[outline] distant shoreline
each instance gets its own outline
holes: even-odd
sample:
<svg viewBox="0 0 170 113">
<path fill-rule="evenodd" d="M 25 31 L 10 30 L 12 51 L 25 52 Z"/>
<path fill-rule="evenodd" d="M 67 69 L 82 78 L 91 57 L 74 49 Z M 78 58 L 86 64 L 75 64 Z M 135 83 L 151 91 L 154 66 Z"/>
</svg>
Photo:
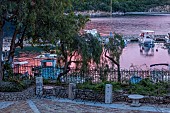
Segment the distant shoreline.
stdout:
<svg viewBox="0 0 170 113">
<path fill-rule="evenodd" d="M 149 15 L 162 16 L 170 15 L 170 12 L 126 12 L 125 15 Z"/>
<path fill-rule="evenodd" d="M 114 12 L 113 11 L 112 16 L 121 16 L 132 15 L 144 15 L 159 16 L 170 16 L 170 12 L 124 12 L 126 13 L 122 12 Z M 91 18 L 108 17 L 110 17 L 111 15 L 111 13 L 110 12 L 96 11 L 85 11 L 83 12 L 75 12 L 76 15 L 81 14 L 85 16 L 89 16 Z"/>
</svg>

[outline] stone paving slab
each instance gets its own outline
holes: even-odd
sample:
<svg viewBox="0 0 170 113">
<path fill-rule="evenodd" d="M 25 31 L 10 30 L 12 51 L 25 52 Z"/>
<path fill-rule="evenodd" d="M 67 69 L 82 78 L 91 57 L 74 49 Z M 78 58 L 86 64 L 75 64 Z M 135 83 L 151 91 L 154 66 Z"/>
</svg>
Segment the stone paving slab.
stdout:
<svg viewBox="0 0 170 113">
<path fill-rule="evenodd" d="M 7 107 L 15 103 L 13 102 L 0 102 L 0 109 L 6 108 Z"/>
<path fill-rule="evenodd" d="M 116 104 L 104 104 L 98 103 L 94 104 L 94 102 L 88 102 L 74 101 L 67 99 L 61 99 L 53 98 L 49 99 L 44 98 L 40 99 L 33 99 L 25 101 L 16 101 L 10 102 L 4 101 L 0 101 L 0 106 L 2 105 L 4 107 L 0 107 L 0 112 L 1 113 L 170 113 L 168 110 L 170 109 L 170 108 L 163 108 L 159 107 L 159 109 L 154 108 L 154 107 L 148 106 L 135 107 L 131 107 L 127 105 L 122 103 Z M 150 110 L 147 110 L 148 109 Z"/>
<path fill-rule="evenodd" d="M 35 112 L 33 113 L 40 113 L 40 112 L 36 106 L 32 101 L 33 100 L 27 100 L 27 102 L 32 110 Z"/>
<path fill-rule="evenodd" d="M 2 109 L 0 109 L 0 113 L 34 113 L 26 101 L 14 101 L 16 102 L 12 102 L 14 103 Z"/>
<path fill-rule="evenodd" d="M 112 108 L 126 110 L 135 110 L 149 112 L 149 111 L 152 112 L 157 112 L 170 113 L 170 107 L 167 106 L 167 107 L 158 106 L 154 105 L 147 105 L 145 104 L 139 107 L 132 107 L 131 108 L 130 103 L 121 103 L 123 102 L 119 103 L 107 104 L 102 103 L 104 104 L 91 102 L 74 101 L 67 99 L 55 99 L 54 97 L 53 101 L 63 102 L 67 102 L 79 104 L 82 104 L 94 106 L 99 106 L 101 107 Z"/>
<path fill-rule="evenodd" d="M 41 100 L 33 100 L 33 102 L 34 102 L 41 113 L 160 113 L 158 112 L 141 111 L 137 110 L 122 109 L 110 108 L 98 106 L 87 105 L 83 104 L 75 103 L 65 102 L 61 102 L 47 99 L 43 99 Z"/>
</svg>

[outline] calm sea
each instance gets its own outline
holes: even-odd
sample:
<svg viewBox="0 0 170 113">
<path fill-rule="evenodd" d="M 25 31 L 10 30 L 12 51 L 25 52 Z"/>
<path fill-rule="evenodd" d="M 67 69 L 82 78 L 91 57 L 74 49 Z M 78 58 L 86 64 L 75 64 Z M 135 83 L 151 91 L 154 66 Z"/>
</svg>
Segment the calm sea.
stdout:
<svg viewBox="0 0 170 113">
<path fill-rule="evenodd" d="M 97 29 L 101 34 L 102 35 L 108 35 L 110 31 L 123 34 L 124 35 L 140 34 L 140 30 L 148 29 L 150 30 L 154 30 L 155 32 L 155 34 L 162 35 L 166 35 L 169 31 L 170 33 L 170 15 L 161 15 L 157 16 L 153 15 L 141 16 L 140 15 L 136 16 L 132 15 L 134 16 L 117 16 L 110 18 L 93 18 L 86 24 L 86 28 L 84 29 Z"/>
<path fill-rule="evenodd" d="M 87 23 L 85 29 L 97 29 L 100 33 L 102 36 L 109 35 L 110 31 L 111 32 L 121 33 L 123 35 L 136 35 L 140 34 L 140 30 L 154 30 L 156 35 L 165 35 L 170 32 L 170 15 L 152 15 L 142 16 L 138 15 L 136 16 L 132 15 L 134 16 L 118 16 L 110 18 L 92 18 L 90 22 Z M 136 66 L 137 68 L 141 68 L 144 69 L 148 67 L 152 64 L 159 63 L 169 63 L 170 65 L 170 53 L 168 53 L 168 49 L 165 48 L 163 44 L 156 44 L 156 45 L 151 52 L 151 50 L 147 51 L 149 52 L 143 51 L 141 54 L 140 49 L 138 43 L 129 43 L 125 49 L 124 49 L 120 59 L 120 63 L 122 68 L 124 68 L 129 69 L 132 64 Z M 157 49 L 158 51 L 155 50 Z M 165 68 L 167 67 L 162 67 Z"/>
</svg>

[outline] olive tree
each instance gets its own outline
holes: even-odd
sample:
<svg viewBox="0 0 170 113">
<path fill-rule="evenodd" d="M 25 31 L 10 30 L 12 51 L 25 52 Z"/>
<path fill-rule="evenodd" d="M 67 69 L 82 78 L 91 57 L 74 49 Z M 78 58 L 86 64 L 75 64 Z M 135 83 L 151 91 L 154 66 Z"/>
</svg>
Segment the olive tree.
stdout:
<svg viewBox="0 0 170 113">
<path fill-rule="evenodd" d="M 46 1 L 46 2 L 39 4 L 43 6 L 37 10 L 43 10 L 43 14 L 41 13 L 37 13 L 37 17 L 36 15 L 38 25 L 40 25 L 43 27 L 35 26 L 35 34 L 34 36 L 33 34 L 32 40 L 33 44 L 37 44 L 41 42 L 41 44 L 49 44 L 50 42 L 51 46 L 57 47 L 56 48 L 56 49 L 61 56 L 64 63 L 63 72 L 59 74 L 58 81 L 62 75 L 63 76 L 69 72 L 71 63 L 75 63 L 80 62 L 81 66 L 81 68 L 88 68 L 88 64 L 91 60 L 97 63 L 99 63 L 102 50 L 102 48 L 99 42 L 96 37 L 95 37 L 90 34 L 83 34 L 79 32 L 84 28 L 84 27 L 86 23 L 89 19 L 88 18 L 81 15 L 75 15 L 72 10 L 72 7 L 68 5 L 68 0 L 65 4 L 65 2 L 58 1 L 54 1 L 53 5 L 50 5 L 48 1 Z M 72 59 L 77 53 L 81 58 L 81 60 Z M 36 35 L 37 32 L 38 35 Z"/>
<path fill-rule="evenodd" d="M 121 35 L 115 33 L 114 35 L 115 36 L 111 38 L 110 36 L 109 41 L 110 42 L 106 43 L 104 50 L 105 50 L 105 57 L 109 59 L 111 62 L 117 66 L 118 76 L 118 80 L 120 83 L 121 79 L 120 67 L 120 63 L 119 59 L 120 61 L 120 56 L 122 53 L 124 46 L 125 48 L 124 40 L 123 40 Z"/>
<path fill-rule="evenodd" d="M 4 2 L 0 5 L 1 7 L 0 13 L 1 17 L 1 21 L 4 25 L 6 21 L 11 22 L 15 27 L 14 32 L 12 36 L 10 50 L 8 58 L 8 64 L 12 64 L 16 47 L 20 47 L 23 48 L 23 41 L 28 40 L 33 45 L 50 45 L 56 48 L 60 53 L 63 58 L 64 64 L 64 71 L 60 76 L 65 75 L 63 74 L 68 73 L 71 62 L 73 62 L 71 58 L 75 55 L 75 53 L 79 54 L 82 58 L 82 66 L 88 62 L 92 59 L 97 62 L 100 61 L 99 58 L 101 49 L 100 45 L 97 40 L 90 35 L 89 34 L 83 35 L 79 32 L 85 25 L 88 20 L 88 18 L 81 15 L 75 15 L 72 9 L 71 2 L 68 0 L 21 0 L 23 1 L 17 0 L 1 0 Z"/>
</svg>

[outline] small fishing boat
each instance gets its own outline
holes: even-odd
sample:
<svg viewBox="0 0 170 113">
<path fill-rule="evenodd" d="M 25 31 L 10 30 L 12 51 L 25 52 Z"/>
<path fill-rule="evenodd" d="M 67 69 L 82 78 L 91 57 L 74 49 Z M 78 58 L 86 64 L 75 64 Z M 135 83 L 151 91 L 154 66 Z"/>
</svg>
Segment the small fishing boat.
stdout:
<svg viewBox="0 0 170 113">
<path fill-rule="evenodd" d="M 151 30 L 141 30 L 141 33 L 139 39 L 138 38 L 140 46 L 144 47 L 148 47 L 153 48 L 154 46 L 154 41 L 155 43 L 154 38 L 154 34 L 155 32 Z"/>
<path fill-rule="evenodd" d="M 145 55 L 148 56 L 153 56 L 154 54 L 154 49 L 153 49 L 155 45 L 154 42 L 155 42 L 154 38 L 154 34 L 155 32 L 151 30 L 141 30 L 141 33 L 138 40 L 139 40 L 140 52 Z"/>
</svg>

